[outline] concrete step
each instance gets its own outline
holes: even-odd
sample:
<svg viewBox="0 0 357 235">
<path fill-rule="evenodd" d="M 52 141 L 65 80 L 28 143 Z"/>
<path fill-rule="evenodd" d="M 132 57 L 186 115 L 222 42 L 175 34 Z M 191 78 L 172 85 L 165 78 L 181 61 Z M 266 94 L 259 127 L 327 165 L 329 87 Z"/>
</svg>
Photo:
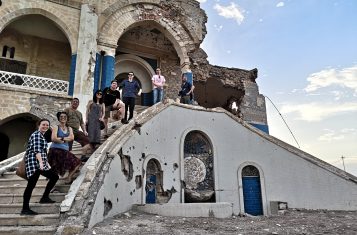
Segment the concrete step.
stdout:
<svg viewBox="0 0 357 235">
<path fill-rule="evenodd" d="M 0 194 L 0 204 L 5 204 L 22 203 L 23 201 L 23 194 Z M 50 196 L 51 199 L 57 202 L 61 202 L 64 200 L 66 193 L 51 193 Z M 35 194 L 33 193 L 31 197 L 30 202 L 35 203 L 35 202 L 39 202 L 42 196 L 42 194 Z"/>
<path fill-rule="evenodd" d="M 59 224 L 59 219 L 60 215 L 58 213 L 56 214 L 42 214 L 34 216 L 28 216 L 16 214 L 0 214 L 0 224 L 3 226 L 47 226 L 51 225 L 54 226 Z"/>
<path fill-rule="evenodd" d="M 22 185 L 26 186 L 27 185 L 27 181 L 21 178 L 16 175 L 14 175 L 18 177 L 17 178 L 15 177 L 8 179 L 4 179 L 0 178 L 0 185 L 3 186 L 18 186 Z M 37 183 L 39 185 L 46 185 L 48 181 L 47 180 L 45 177 L 40 177 Z M 63 185 L 65 182 L 65 180 L 61 179 L 60 178 L 57 182 L 58 185 Z"/>
<path fill-rule="evenodd" d="M 0 226 L 0 235 L 53 235 L 56 231 L 57 227 L 55 226 L 24 226 L 20 227 L 16 226 Z"/>
<path fill-rule="evenodd" d="M 22 194 L 24 191 L 26 187 L 25 185 L 21 185 L 19 186 L 0 186 L 0 194 Z M 53 188 L 57 191 L 61 193 L 67 193 L 69 189 L 70 185 L 57 185 Z M 33 194 L 41 194 L 44 192 L 46 185 L 36 185 L 36 186 L 33 191 Z"/>
<path fill-rule="evenodd" d="M 19 178 L 15 173 L 16 172 L 7 172 L 3 173 L 1 176 L 0 174 L 0 179 L 5 179 L 14 178 L 16 178 L 14 177 Z"/>
<path fill-rule="evenodd" d="M 59 214 L 60 211 L 59 206 L 60 208 L 60 203 L 45 204 L 35 203 L 30 203 L 30 209 L 40 214 Z M 1 214 L 20 214 L 20 213 L 22 209 L 22 203 L 17 203 L 13 204 L 0 204 L 0 208 Z"/>
</svg>

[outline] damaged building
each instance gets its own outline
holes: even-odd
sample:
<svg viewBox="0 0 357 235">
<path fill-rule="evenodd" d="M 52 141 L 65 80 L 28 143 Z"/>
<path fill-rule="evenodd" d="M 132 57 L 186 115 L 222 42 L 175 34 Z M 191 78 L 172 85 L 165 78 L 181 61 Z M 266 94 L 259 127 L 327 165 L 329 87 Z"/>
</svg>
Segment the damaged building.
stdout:
<svg viewBox="0 0 357 235">
<path fill-rule="evenodd" d="M 51 213 L 59 216 L 49 232 L 77 233 L 107 218 L 134 208 L 151 213 L 176 216 L 211 216 L 223 218 L 242 213 L 257 215 L 269 215 L 275 213 L 280 204 L 293 208 L 347 210 L 357 210 L 357 178 L 269 135 L 264 95 L 260 94 L 257 80 L 259 76 L 257 68 L 242 69 L 221 67 L 209 64 L 206 53 L 199 47 L 206 34 L 207 16 L 196 0 L 125 0 L 18 0 L 2 2 L 0 6 L 0 118 L 0 179 L 4 182 L 23 154 L 28 137 L 35 129 L 35 122 L 41 118 L 48 118 L 54 126 L 56 122 L 55 113 L 67 107 L 74 96 L 80 99 L 79 110 L 85 113 L 85 106 L 92 97 L 94 91 L 108 87 L 113 79 L 120 81 L 126 78 L 129 72 L 133 71 L 143 91 L 141 96 L 136 98 L 136 105 L 146 108 L 128 124 L 113 129 L 113 133 L 92 155 L 71 186 L 62 191 L 61 203 Z M 153 106 L 151 77 L 157 67 L 161 68 L 162 73 L 166 78 L 165 101 Z M 175 102 L 181 83 L 182 73 L 194 84 L 196 105 L 186 105 Z M 1 192 L 8 187 L 0 185 L 0 194 L 18 195 L 22 193 L 19 187 L 14 187 L 14 192 Z M 12 231 L 11 224 L 0 223 L 2 231 Z M 5 196 L 0 204 L 8 205 L 8 200 Z M 14 219 L 16 225 L 23 225 L 20 219 Z"/>
</svg>

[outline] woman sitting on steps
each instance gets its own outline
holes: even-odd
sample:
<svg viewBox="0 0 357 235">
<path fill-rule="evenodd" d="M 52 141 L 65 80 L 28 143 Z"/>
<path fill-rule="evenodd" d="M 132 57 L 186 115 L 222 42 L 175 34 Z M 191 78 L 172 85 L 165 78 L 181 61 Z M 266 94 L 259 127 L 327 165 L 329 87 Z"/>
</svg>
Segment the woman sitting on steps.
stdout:
<svg viewBox="0 0 357 235">
<path fill-rule="evenodd" d="M 50 147 L 48 159 L 51 166 L 54 172 L 63 177 L 67 170 L 69 173 L 65 182 L 66 184 L 70 184 L 73 180 L 72 178 L 74 174 L 79 168 L 81 164 L 81 160 L 77 158 L 74 154 L 69 151 L 69 147 L 68 142 L 73 141 L 74 137 L 72 128 L 67 126 L 67 114 L 64 112 L 58 112 L 57 117 L 60 123 L 59 125 L 53 128 L 52 133 L 52 143 Z"/>
</svg>

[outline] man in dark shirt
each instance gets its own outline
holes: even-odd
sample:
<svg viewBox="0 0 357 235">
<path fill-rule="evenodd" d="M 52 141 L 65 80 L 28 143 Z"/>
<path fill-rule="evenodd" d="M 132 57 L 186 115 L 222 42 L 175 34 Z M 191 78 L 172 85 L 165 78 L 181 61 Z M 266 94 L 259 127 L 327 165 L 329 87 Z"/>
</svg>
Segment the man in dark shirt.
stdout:
<svg viewBox="0 0 357 235">
<path fill-rule="evenodd" d="M 180 100 L 181 103 L 187 104 L 191 104 L 191 99 L 192 101 L 194 87 L 191 83 L 187 81 L 187 78 L 185 74 L 182 74 L 182 79 L 181 90 L 180 90 L 178 95 L 181 97 Z"/>
<path fill-rule="evenodd" d="M 104 128 L 105 135 L 107 135 L 108 123 L 108 119 L 110 116 L 110 112 L 113 111 L 117 111 L 117 115 L 116 118 L 112 117 L 115 119 L 119 119 L 123 118 L 125 108 L 125 104 L 120 100 L 120 93 L 117 89 L 118 85 L 116 80 L 113 80 L 110 87 L 105 88 L 103 91 L 103 98 L 105 106 L 105 115 L 104 119 L 105 125 L 105 130 Z M 123 119 L 121 123 L 128 123 Z"/>
<path fill-rule="evenodd" d="M 140 96 L 142 91 L 142 90 L 139 84 L 135 79 L 134 81 L 134 74 L 133 72 L 129 72 L 128 77 L 129 78 L 125 80 L 119 85 L 120 89 L 122 89 L 123 93 L 123 101 L 125 105 L 125 112 L 124 121 L 128 121 L 132 119 L 135 105 L 135 101 L 136 95 Z M 129 119 L 127 119 L 127 116 L 128 108 L 130 113 L 129 115 Z"/>
</svg>

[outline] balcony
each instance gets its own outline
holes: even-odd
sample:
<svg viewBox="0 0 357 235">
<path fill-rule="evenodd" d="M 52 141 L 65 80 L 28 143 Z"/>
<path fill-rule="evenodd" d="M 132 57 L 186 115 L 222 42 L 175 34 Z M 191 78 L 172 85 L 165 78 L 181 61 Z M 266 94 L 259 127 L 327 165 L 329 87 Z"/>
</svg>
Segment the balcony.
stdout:
<svg viewBox="0 0 357 235">
<path fill-rule="evenodd" d="M 0 69 L 0 86 L 3 86 L 16 88 L 18 87 L 29 88 L 33 90 L 67 95 L 69 87 L 69 82 L 67 81 L 58 80 L 47 78 L 22 74 L 15 73 L 2 71 Z"/>
</svg>

